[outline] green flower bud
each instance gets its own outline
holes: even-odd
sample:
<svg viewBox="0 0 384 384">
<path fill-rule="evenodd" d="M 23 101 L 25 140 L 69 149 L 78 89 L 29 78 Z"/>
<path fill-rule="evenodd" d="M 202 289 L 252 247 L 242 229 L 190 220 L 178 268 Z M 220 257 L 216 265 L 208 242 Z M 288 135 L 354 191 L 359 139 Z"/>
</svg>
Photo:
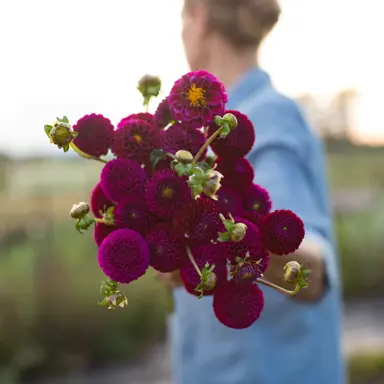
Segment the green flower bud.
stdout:
<svg viewBox="0 0 384 384">
<path fill-rule="evenodd" d="M 73 205 L 71 210 L 70 211 L 70 216 L 75 219 L 79 219 L 84 217 L 85 216 L 90 212 L 90 208 L 88 204 L 84 202 L 81 202 Z"/>
<path fill-rule="evenodd" d="M 289 261 L 284 267 L 284 280 L 289 283 L 292 284 L 296 284 L 298 281 L 299 275 L 300 269 L 301 271 L 301 266 L 298 262 L 294 261 Z"/>
<path fill-rule="evenodd" d="M 220 127 L 222 124 L 222 117 L 218 115 L 214 116 L 214 121 L 216 125 Z"/>
<path fill-rule="evenodd" d="M 217 283 L 217 277 L 215 273 L 213 272 L 211 272 L 206 279 L 203 284 L 203 290 L 205 291 L 209 291 L 215 288 Z"/>
<path fill-rule="evenodd" d="M 178 162 L 185 164 L 189 164 L 191 163 L 193 159 L 193 155 L 188 151 L 182 150 L 180 150 L 176 152 L 175 157 Z"/>
<path fill-rule="evenodd" d="M 49 134 L 52 143 L 53 143 L 59 147 L 57 148 L 63 148 L 69 145 L 72 141 L 76 135 L 72 129 L 70 124 L 65 122 L 60 121 L 56 121 L 58 122 L 55 122 L 52 129 Z"/>
<path fill-rule="evenodd" d="M 144 75 L 139 81 L 137 88 L 143 96 L 144 100 L 148 100 L 152 97 L 156 97 L 159 95 L 161 88 L 162 83 L 160 78 L 155 76 L 149 75 Z"/>
<path fill-rule="evenodd" d="M 203 184 L 203 192 L 214 200 L 218 199 L 216 195 L 217 191 L 220 189 L 221 185 L 221 180 L 223 177 L 223 175 L 217 171 L 213 170 L 209 170 L 206 174 L 207 179 Z"/>
<path fill-rule="evenodd" d="M 226 123 L 230 130 L 234 130 L 238 126 L 238 122 L 236 117 L 232 114 L 231 113 L 227 113 L 223 116 L 222 120 Z"/>
<path fill-rule="evenodd" d="M 234 225 L 234 229 L 231 231 L 231 235 L 230 240 L 233 242 L 239 242 L 244 239 L 245 236 L 247 232 L 247 225 L 243 223 L 237 223 Z"/>
</svg>

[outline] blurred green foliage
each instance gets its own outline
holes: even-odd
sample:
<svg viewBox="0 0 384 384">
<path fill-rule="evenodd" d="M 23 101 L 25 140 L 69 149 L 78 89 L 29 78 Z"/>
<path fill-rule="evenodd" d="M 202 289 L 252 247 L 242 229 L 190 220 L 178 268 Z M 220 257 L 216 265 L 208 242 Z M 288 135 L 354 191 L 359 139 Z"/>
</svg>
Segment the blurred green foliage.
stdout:
<svg viewBox="0 0 384 384">
<path fill-rule="evenodd" d="M 25 230 L 24 226 L 30 218 L 19 220 L 17 225 L 13 225 L 12 216 L 2 217 L 0 229 L 0 383 L 13 383 L 23 377 L 75 370 L 86 370 L 98 365 L 139 357 L 151 345 L 163 337 L 169 296 L 163 286 L 156 282 L 152 273 L 124 289 L 129 301 L 128 308 L 112 312 L 98 306 L 100 283 L 103 277 L 96 260 L 96 249 L 92 239 L 92 233 L 78 234 L 67 214 L 57 217 L 39 217 L 44 225 Z M 375 293 L 384 289 L 384 243 L 381 238 L 384 225 L 384 199 L 382 198 L 362 211 L 345 213 L 337 218 L 336 228 L 344 281 L 345 295 L 350 298 Z M 98 176 L 100 165 L 82 160 L 83 168 L 78 161 L 59 162 L 53 160 L 50 164 L 37 162 L 38 172 L 33 164 L 13 168 L 8 177 L 0 176 L 10 196 L 18 196 L 23 201 L 32 196 L 73 193 L 79 201 L 85 200 Z M 334 154 L 328 157 L 332 189 L 352 191 L 359 189 L 380 190 L 384 185 L 383 151 Z M 51 208 L 58 210 L 56 201 Z M 65 213 L 71 207 L 65 207 Z"/>
</svg>

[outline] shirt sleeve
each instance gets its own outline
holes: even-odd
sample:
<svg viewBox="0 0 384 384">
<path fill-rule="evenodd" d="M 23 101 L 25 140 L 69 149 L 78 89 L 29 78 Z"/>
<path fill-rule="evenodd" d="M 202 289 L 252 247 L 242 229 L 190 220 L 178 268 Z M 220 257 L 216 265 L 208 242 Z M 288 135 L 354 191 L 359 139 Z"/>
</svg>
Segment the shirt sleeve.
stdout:
<svg viewBox="0 0 384 384">
<path fill-rule="evenodd" d="M 320 197 L 312 180 L 314 176 L 305 162 L 312 156 L 308 151 L 310 140 L 314 140 L 304 120 L 299 118 L 295 110 L 273 108 L 269 109 L 266 106 L 266 111 L 261 111 L 254 116 L 250 116 L 256 128 L 256 146 L 250 153 L 248 158 L 255 170 L 255 182 L 268 190 L 271 198 L 273 210 L 282 209 L 290 209 L 303 220 L 305 226 L 306 238 L 315 241 L 322 249 L 325 263 L 326 277 L 331 285 L 338 283 L 338 277 L 335 252 L 330 240 L 324 235 L 322 230 L 330 220 L 327 213 L 323 211 L 319 202 Z"/>
</svg>

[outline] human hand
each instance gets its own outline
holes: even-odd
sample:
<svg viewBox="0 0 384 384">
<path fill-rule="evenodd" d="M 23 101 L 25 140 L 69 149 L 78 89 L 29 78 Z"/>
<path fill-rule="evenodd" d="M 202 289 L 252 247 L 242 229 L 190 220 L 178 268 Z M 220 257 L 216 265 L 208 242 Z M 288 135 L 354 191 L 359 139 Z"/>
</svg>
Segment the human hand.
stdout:
<svg viewBox="0 0 384 384">
<path fill-rule="evenodd" d="M 181 282 L 180 272 L 179 270 L 168 273 L 164 273 L 158 272 L 156 270 L 156 276 L 158 280 L 165 284 L 168 288 L 172 288 L 172 289 L 183 285 L 182 280 Z"/>
</svg>

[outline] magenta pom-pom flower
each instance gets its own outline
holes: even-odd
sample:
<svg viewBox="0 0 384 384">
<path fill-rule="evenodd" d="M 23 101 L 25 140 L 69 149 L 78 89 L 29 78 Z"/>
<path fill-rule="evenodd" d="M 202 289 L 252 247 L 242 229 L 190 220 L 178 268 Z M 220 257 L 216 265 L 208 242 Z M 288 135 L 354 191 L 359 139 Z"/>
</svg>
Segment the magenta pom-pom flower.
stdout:
<svg viewBox="0 0 384 384">
<path fill-rule="evenodd" d="M 238 111 L 230 110 L 224 112 L 232 114 L 236 117 L 238 124 L 236 128 L 230 132 L 226 138 L 216 138 L 211 145 L 213 151 L 220 157 L 230 158 L 234 159 L 244 157 L 253 147 L 255 140 L 255 131 L 252 123 L 246 115 Z M 213 135 L 218 128 L 219 128 L 214 121 L 209 125 L 208 136 Z"/>
<path fill-rule="evenodd" d="M 200 270 L 208 263 L 210 265 L 215 265 L 213 272 L 216 277 L 216 286 L 211 290 L 204 292 L 205 295 L 213 294 L 215 290 L 221 283 L 227 279 L 227 270 L 228 272 L 226 261 L 226 247 L 221 243 L 215 244 L 209 243 L 207 244 L 191 248 L 191 252 Z M 181 278 L 184 284 L 190 288 L 194 287 L 195 289 L 200 283 L 200 277 L 192 263 L 187 263 L 181 268 L 180 273 Z"/>
<path fill-rule="evenodd" d="M 262 242 L 265 247 L 272 253 L 278 255 L 284 255 L 292 253 L 298 249 L 305 235 L 304 222 L 295 214 L 289 210 L 277 210 L 270 213 L 264 218 L 261 226 Z"/>
<path fill-rule="evenodd" d="M 259 185 L 253 184 L 244 192 L 243 199 L 243 206 L 245 210 L 250 211 L 255 211 L 262 215 L 267 215 L 270 211 L 272 207 L 272 203 L 268 191 Z"/>
<path fill-rule="evenodd" d="M 124 122 L 120 122 L 119 127 L 115 132 L 111 147 L 113 153 L 118 157 L 132 158 L 143 164 L 147 164 L 149 161 L 151 152 L 156 148 L 163 148 L 163 136 L 156 126 L 143 120 L 133 118 L 129 118 Z"/>
<path fill-rule="evenodd" d="M 153 217 L 150 212 L 142 196 L 138 196 L 137 194 L 131 194 L 126 197 L 117 204 L 113 212 L 115 224 L 122 228 L 126 228 L 134 230 L 144 235 L 154 221 Z"/>
<path fill-rule="evenodd" d="M 127 284 L 139 278 L 144 275 L 149 266 L 150 258 L 150 253 L 148 244 L 138 232 L 127 229 L 118 229 L 107 236 L 101 244 L 98 253 L 98 260 L 100 267 L 106 276 L 119 283 Z"/>
<path fill-rule="evenodd" d="M 250 327 L 260 316 L 264 305 L 264 297 L 263 293 L 257 285 L 251 284 L 236 284 L 235 280 L 231 280 L 217 287 L 213 297 L 213 307 L 215 315 L 220 322 L 228 327 L 236 329 L 242 329 Z"/>
<path fill-rule="evenodd" d="M 218 236 L 218 232 L 223 232 L 224 228 L 223 224 L 219 216 L 218 208 L 214 201 L 208 198 L 200 198 L 185 205 L 175 213 L 173 220 L 174 227 L 181 237 L 186 238 L 189 243 L 193 245 L 198 245 L 208 243 L 213 240 L 216 240 Z"/>
<path fill-rule="evenodd" d="M 154 115 L 148 112 L 144 112 L 142 113 L 132 114 L 124 118 L 118 123 L 117 128 L 118 129 L 125 125 L 126 122 L 130 120 L 141 120 L 146 122 L 150 124 L 153 124 L 154 122 Z"/>
<path fill-rule="evenodd" d="M 154 120 L 155 124 L 162 128 L 164 128 L 168 126 L 173 120 L 173 119 L 169 106 L 168 98 L 164 98 L 158 106 L 154 115 Z"/>
<path fill-rule="evenodd" d="M 102 223 L 97 223 L 94 230 L 94 239 L 97 246 L 100 246 L 105 238 L 110 234 L 116 230 L 118 229 L 118 227 L 114 225 L 106 225 Z"/>
<path fill-rule="evenodd" d="M 236 260 L 237 257 L 244 258 L 249 254 L 252 255 L 257 255 L 261 252 L 262 246 L 261 236 L 258 227 L 249 221 L 239 217 L 234 216 L 235 223 L 244 223 L 247 227 L 246 235 L 241 241 L 237 242 L 230 242 L 226 243 L 228 248 L 229 255 L 229 259 L 231 262 Z"/>
<path fill-rule="evenodd" d="M 180 269 L 187 261 L 187 257 L 185 245 L 178 236 L 174 234 L 173 228 L 168 224 L 158 224 L 150 229 L 146 236 L 150 249 L 150 265 L 155 269 L 160 272 L 166 273 Z"/>
<path fill-rule="evenodd" d="M 175 153 L 179 150 L 185 150 L 191 152 L 194 157 L 197 154 L 206 141 L 204 134 L 200 130 L 181 123 L 177 123 L 168 128 L 165 132 L 165 138 L 166 144 L 169 149 L 172 153 Z M 203 159 L 207 151 L 205 150 L 202 155 Z"/>
<path fill-rule="evenodd" d="M 222 83 L 216 77 L 205 71 L 201 70 L 188 73 L 176 81 L 168 97 L 169 108 L 174 119 L 181 122 L 190 124 L 197 128 L 205 126 L 209 124 L 213 121 L 215 115 L 222 115 L 225 109 L 225 105 L 229 99 Z"/>
<path fill-rule="evenodd" d="M 241 158 L 236 160 L 218 159 L 217 164 L 217 171 L 224 175 L 222 182 L 222 186 L 227 186 L 237 191 L 243 192 L 245 190 L 250 187 L 252 183 L 255 176 L 253 168 L 249 161 L 245 158 Z"/>
<path fill-rule="evenodd" d="M 230 214 L 235 215 L 241 215 L 243 211 L 242 204 L 241 195 L 233 189 L 228 187 L 223 186 L 217 191 L 218 200 L 217 202 L 218 208 L 222 214 L 226 215 L 230 213 Z"/>
<path fill-rule="evenodd" d="M 114 205 L 112 201 L 106 197 L 106 196 L 102 188 L 100 183 L 97 183 L 93 190 L 92 189 L 90 200 L 90 208 L 92 212 L 97 218 L 101 218 L 108 208 L 112 207 Z"/>
<path fill-rule="evenodd" d="M 103 190 L 108 199 L 117 203 L 124 199 L 128 195 L 132 193 L 137 192 L 143 187 L 146 177 L 146 173 L 136 161 L 124 158 L 120 158 L 109 161 L 102 170 L 100 178 L 100 183 Z"/>
<path fill-rule="evenodd" d="M 190 188 L 185 179 L 177 176 L 172 170 L 168 169 L 169 170 L 162 170 L 155 172 L 150 180 L 148 180 L 145 186 L 145 200 L 151 212 L 155 214 L 162 219 L 171 219 L 175 213 L 177 211 L 186 203 L 192 200 L 192 196 Z"/>
<path fill-rule="evenodd" d="M 76 124 L 73 126 L 73 130 L 78 134 L 73 141 L 74 145 L 86 154 L 96 157 L 107 155 L 112 143 L 114 132 L 114 128 L 110 120 L 101 115 L 93 114 L 85 116 L 78 120 Z"/>
</svg>

